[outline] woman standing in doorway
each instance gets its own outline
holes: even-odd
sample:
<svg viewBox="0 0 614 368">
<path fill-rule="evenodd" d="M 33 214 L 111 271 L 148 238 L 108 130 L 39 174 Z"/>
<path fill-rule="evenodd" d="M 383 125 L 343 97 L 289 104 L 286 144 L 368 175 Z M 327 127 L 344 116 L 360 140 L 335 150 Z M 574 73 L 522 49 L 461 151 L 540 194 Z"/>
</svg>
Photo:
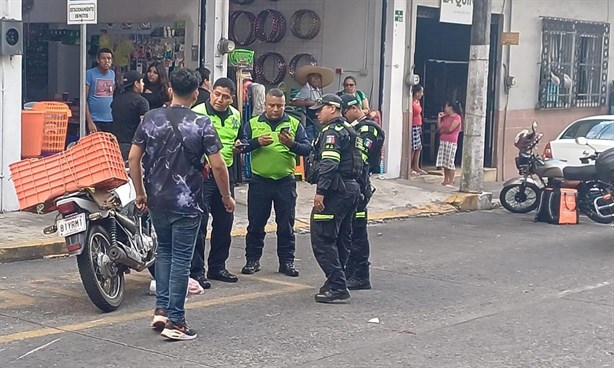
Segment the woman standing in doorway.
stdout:
<svg viewBox="0 0 614 368">
<path fill-rule="evenodd" d="M 462 124 L 462 110 L 459 101 L 447 101 L 444 106 L 444 111 L 438 114 L 437 128 L 440 134 L 440 143 L 436 163 L 436 167 L 443 167 L 444 171 L 444 179 L 441 184 L 444 186 L 452 187 L 455 175 L 455 158 L 457 149 L 458 139 Z"/>
<path fill-rule="evenodd" d="M 412 88 L 412 133 L 411 140 L 412 148 L 411 175 L 417 176 L 418 175 L 424 175 L 428 173 L 420 168 L 420 161 L 422 149 L 422 113 L 423 109 L 420 101 L 425 91 L 421 85 L 414 85 Z"/>
<path fill-rule="evenodd" d="M 142 95 L 148 102 L 151 109 L 159 108 L 170 102 L 170 94 L 169 92 L 170 84 L 168 76 L 164 66 L 161 62 L 154 62 L 148 67 L 146 77 L 144 80 L 145 91 Z"/>
</svg>

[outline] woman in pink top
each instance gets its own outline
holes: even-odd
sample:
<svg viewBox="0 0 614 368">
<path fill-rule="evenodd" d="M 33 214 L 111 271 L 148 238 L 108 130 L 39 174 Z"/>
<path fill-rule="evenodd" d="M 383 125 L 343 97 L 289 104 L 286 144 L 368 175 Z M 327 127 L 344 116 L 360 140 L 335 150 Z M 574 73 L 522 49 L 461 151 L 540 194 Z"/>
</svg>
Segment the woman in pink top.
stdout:
<svg viewBox="0 0 614 368">
<path fill-rule="evenodd" d="M 440 143 L 436 163 L 436 167 L 444 167 L 444 178 L 442 185 L 451 187 L 454 181 L 455 173 L 455 159 L 457 148 L 458 139 L 462 124 L 462 110 L 458 101 L 455 102 L 447 101 L 444 106 L 444 111 L 438 114 L 437 128 L 440 134 Z"/>
<path fill-rule="evenodd" d="M 421 85 L 414 85 L 412 88 L 412 131 L 411 140 L 412 144 L 411 175 L 417 176 L 426 174 L 428 173 L 420 168 L 420 158 L 422 150 L 422 113 L 423 109 L 420 101 L 425 91 Z"/>
</svg>

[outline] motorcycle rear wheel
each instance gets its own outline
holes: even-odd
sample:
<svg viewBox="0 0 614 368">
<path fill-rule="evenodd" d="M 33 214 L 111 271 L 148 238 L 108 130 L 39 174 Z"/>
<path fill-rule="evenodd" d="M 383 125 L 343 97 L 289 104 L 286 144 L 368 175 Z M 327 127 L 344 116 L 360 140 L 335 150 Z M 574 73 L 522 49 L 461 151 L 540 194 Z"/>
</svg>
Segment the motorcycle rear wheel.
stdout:
<svg viewBox="0 0 614 368">
<path fill-rule="evenodd" d="M 603 217 L 599 215 L 593 205 L 593 201 L 597 198 L 592 197 L 590 192 L 582 195 L 587 197 L 580 199 L 580 204 L 579 208 L 581 213 L 582 213 L 588 217 L 593 221 L 597 223 L 604 224 L 610 224 L 614 221 L 614 217 Z"/>
<path fill-rule="evenodd" d="M 89 228 L 87 239 L 84 250 L 77 258 L 77 262 L 82 282 L 90 300 L 100 309 L 104 312 L 110 312 L 116 310 L 122 303 L 124 296 L 124 289 L 125 283 L 123 271 L 120 271 L 116 265 L 111 262 L 107 253 L 111 246 L 110 237 L 107 230 L 101 224 L 94 224 Z"/>
<path fill-rule="evenodd" d="M 500 193 L 499 198 L 503 207 L 510 212 L 519 214 L 528 213 L 536 209 L 539 205 L 539 200 L 541 189 L 536 185 L 532 183 L 524 183 L 524 191 L 522 191 L 522 184 L 515 184 L 504 187 Z"/>
</svg>

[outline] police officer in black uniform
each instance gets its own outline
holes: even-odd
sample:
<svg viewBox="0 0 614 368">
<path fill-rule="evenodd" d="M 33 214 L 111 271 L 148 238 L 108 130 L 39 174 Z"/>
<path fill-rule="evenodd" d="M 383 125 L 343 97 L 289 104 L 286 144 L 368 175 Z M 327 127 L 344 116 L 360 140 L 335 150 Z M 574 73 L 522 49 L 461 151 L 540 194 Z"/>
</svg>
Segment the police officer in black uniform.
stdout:
<svg viewBox="0 0 614 368">
<path fill-rule="evenodd" d="M 376 122 L 372 120 L 364 112 L 359 101 L 353 95 L 341 95 L 343 103 L 342 108 L 344 117 L 350 122 L 352 126 L 363 141 L 363 158 L 366 162 L 363 174 L 358 181 L 361 188 L 362 195 L 352 221 L 352 240 L 349 259 L 346 268 L 347 286 L 349 290 L 362 290 L 371 289 L 369 273 L 369 261 L 370 247 L 367 229 L 367 206 L 374 191 L 370 181 L 370 174 L 377 172 L 385 138 L 385 134 Z"/>
<path fill-rule="evenodd" d="M 364 162 L 362 158 L 362 141 L 351 126 L 341 116 L 342 99 L 334 94 L 328 94 L 317 100 L 311 109 L 316 110 L 317 117 L 324 128 L 314 142 L 314 149 L 312 153 L 312 164 L 309 170 L 308 179 L 310 183 L 317 184 L 310 224 L 312 248 L 316 259 L 327 277 L 327 281 L 315 297 L 316 302 L 327 303 L 348 299 L 350 295 L 346 284 L 345 267 L 350 252 L 352 224 L 352 218 L 357 206 L 360 195 L 360 188 L 356 180 L 363 171 Z"/>
</svg>

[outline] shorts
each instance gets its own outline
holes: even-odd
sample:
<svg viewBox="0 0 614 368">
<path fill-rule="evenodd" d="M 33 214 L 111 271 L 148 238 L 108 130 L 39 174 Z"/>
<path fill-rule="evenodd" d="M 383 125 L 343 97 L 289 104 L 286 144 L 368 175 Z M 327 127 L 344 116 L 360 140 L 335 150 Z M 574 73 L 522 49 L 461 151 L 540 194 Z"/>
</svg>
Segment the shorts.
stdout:
<svg viewBox="0 0 614 368">
<path fill-rule="evenodd" d="M 440 143 L 436 162 L 436 166 L 451 170 L 455 170 L 455 160 L 457 148 L 457 144 L 452 142 L 444 141 L 440 141 Z"/>
<path fill-rule="evenodd" d="M 418 125 L 413 125 L 412 128 L 412 144 L 411 146 L 414 151 L 422 149 L 422 137 L 421 139 L 422 131 L 422 127 Z"/>
</svg>

